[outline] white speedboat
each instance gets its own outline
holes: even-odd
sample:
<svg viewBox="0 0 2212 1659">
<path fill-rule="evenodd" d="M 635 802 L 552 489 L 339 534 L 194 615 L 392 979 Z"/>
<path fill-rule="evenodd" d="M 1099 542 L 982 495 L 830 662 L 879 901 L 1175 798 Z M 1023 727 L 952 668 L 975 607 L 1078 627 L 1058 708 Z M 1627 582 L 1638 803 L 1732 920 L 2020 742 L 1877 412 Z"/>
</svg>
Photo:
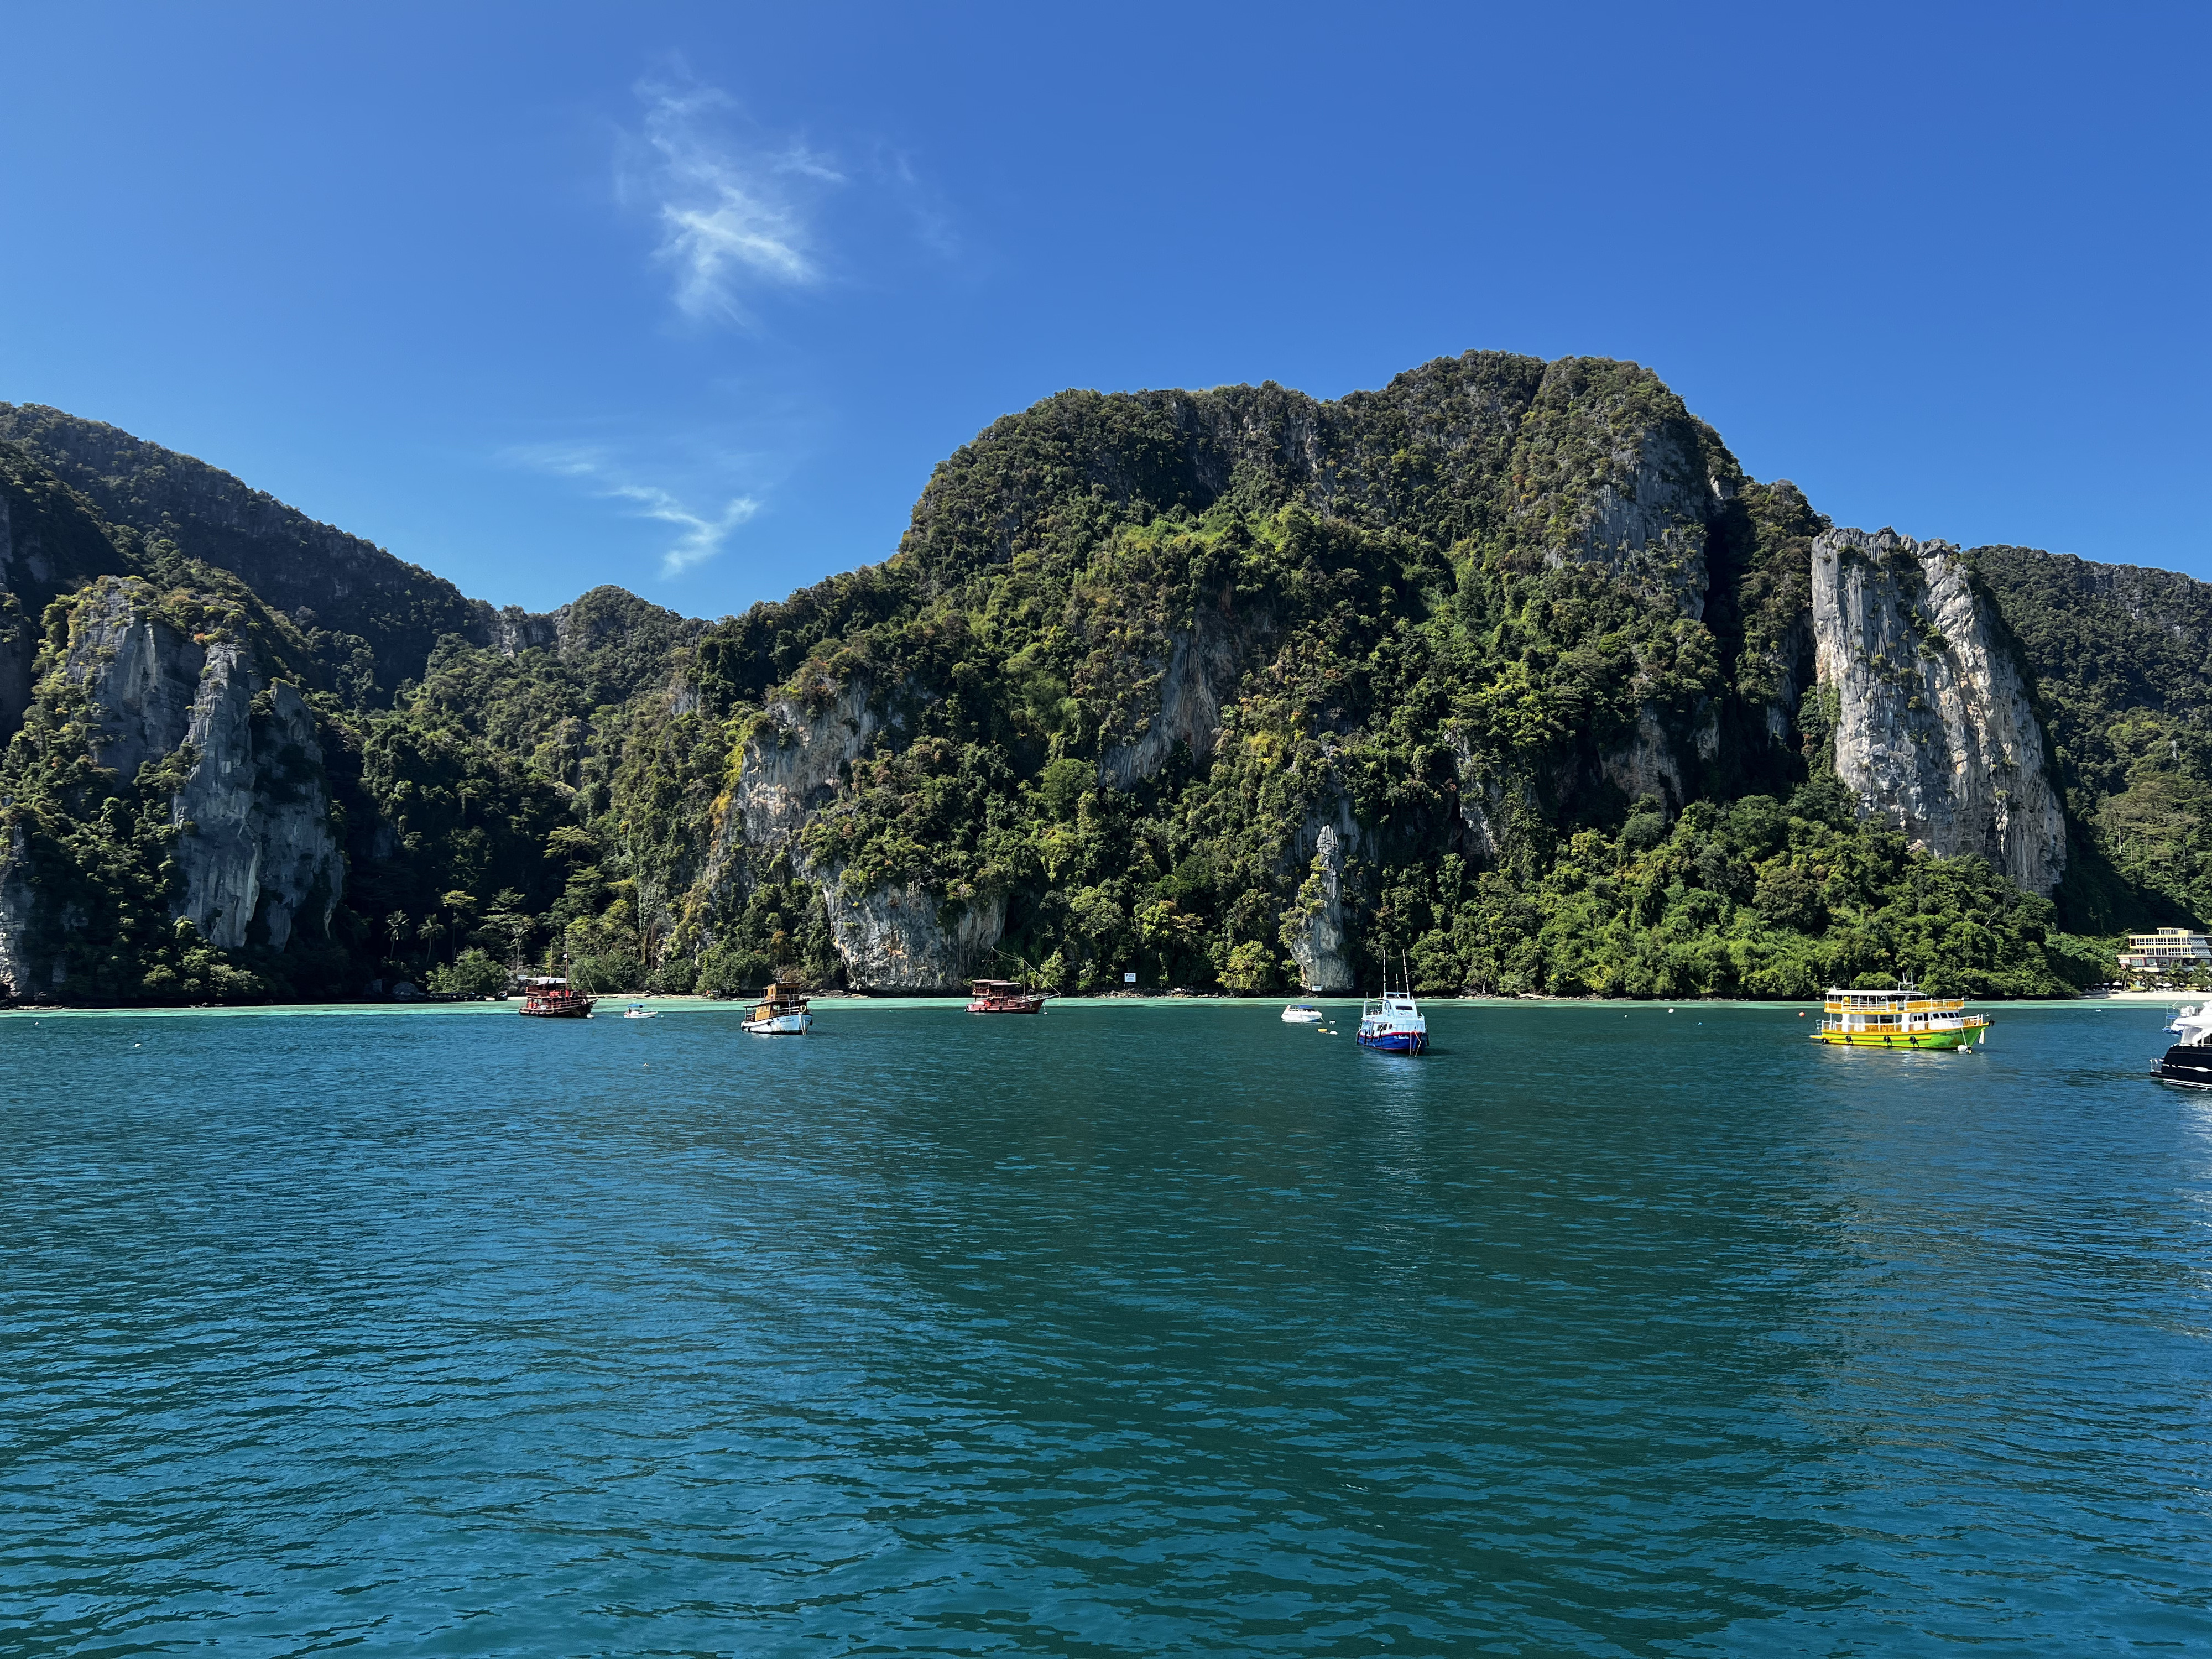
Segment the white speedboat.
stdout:
<svg viewBox="0 0 2212 1659">
<path fill-rule="evenodd" d="M 657 1017 L 655 1011 L 649 1010 L 641 1003 L 633 1003 L 624 1012 L 623 1018 L 629 1019 L 643 1019 Z"/>
<path fill-rule="evenodd" d="M 1322 1012 L 1316 1006 L 1305 1003 L 1294 1003 L 1285 1007 L 1280 1017 L 1284 1023 L 1304 1024 L 1319 1024 L 1323 1018 Z"/>
</svg>

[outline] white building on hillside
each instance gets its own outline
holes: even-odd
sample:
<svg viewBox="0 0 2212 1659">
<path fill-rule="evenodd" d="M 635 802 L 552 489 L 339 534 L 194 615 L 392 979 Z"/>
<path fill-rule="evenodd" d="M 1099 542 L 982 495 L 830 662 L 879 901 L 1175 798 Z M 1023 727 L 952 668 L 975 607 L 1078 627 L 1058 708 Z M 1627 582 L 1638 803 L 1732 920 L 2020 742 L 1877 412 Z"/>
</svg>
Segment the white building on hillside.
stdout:
<svg viewBox="0 0 2212 1659">
<path fill-rule="evenodd" d="M 2145 933 L 2132 933 L 2128 936 L 2129 950 L 2118 956 L 2122 968 L 2140 972 L 2168 972 L 2212 968 L 2212 937 L 2169 927 Z"/>
</svg>

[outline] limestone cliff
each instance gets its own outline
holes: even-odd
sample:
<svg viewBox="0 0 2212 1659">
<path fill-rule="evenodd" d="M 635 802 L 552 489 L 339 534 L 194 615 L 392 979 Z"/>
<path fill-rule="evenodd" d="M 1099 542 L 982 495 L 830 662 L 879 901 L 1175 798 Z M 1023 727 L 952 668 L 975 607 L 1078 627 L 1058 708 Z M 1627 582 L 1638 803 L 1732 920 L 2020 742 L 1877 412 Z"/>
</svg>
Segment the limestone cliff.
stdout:
<svg viewBox="0 0 2212 1659">
<path fill-rule="evenodd" d="M 190 920 L 206 941 L 228 951 L 252 942 L 282 951 L 301 921 L 326 926 L 343 885 L 343 869 L 313 715 L 295 686 L 270 680 L 246 645 L 233 638 L 186 635 L 161 615 L 147 583 L 107 576 L 76 600 L 66 650 L 43 694 L 80 706 L 94 763 L 130 781 L 149 763 L 180 762 L 167 811 L 179 834 L 173 855 L 181 884 L 172 914 Z M 31 920 L 29 905 L 0 902 L 0 956 L 13 964 L 12 981 L 25 992 L 40 983 L 24 937 Z M 21 877 L 12 862 L 0 878 L 0 894 Z"/>
<path fill-rule="evenodd" d="M 58 479 L 10 445 L 0 441 L 0 740 L 14 731 L 30 701 L 40 617 L 46 604 L 93 575 L 118 568 L 122 557 L 88 504 Z"/>
<path fill-rule="evenodd" d="M 1165 651 L 1150 665 L 1158 678 L 1137 723 L 1140 728 L 1131 739 L 1108 746 L 1101 758 L 1100 776 L 1108 786 L 1124 792 L 1156 776 L 1179 744 L 1188 746 L 1194 757 L 1203 762 L 1220 738 L 1223 704 L 1234 699 L 1243 665 L 1242 659 L 1247 634 L 1264 630 L 1236 627 L 1204 611 L 1191 626 L 1176 629 L 1165 642 Z"/>
<path fill-rule="evenodd" d="M 928 994 L 962 991 L 970 979 L 988 970 L 1005 928 L 1005 900 L 1002 896 L 945 904 L 915 884 L 879 886 L 859 894 L 848 893 L 836 872 L 823 872 L 820 884 L 835 942 L 852 988 L 880 993 Z"/>
<path fill-rule="evenodd" d="M 1553 562 L 1600 565 L 1648 599 L 1694 622 L 1705 616 L 1710 574 L 1707 550 L 1711 523 L 1741 486 L 1741 471 L 1715 435 L 1643 376 L 1579 359 L 1552 364 L 1519 432 L 1514 464 L 1521 488 L 1515 511 Z"/>
<path fill-rule="evenodd" d="M 376 678 L 387 687 L 421 672 L 424 658 L 441 634 L 453 633 L 488 644 L 497 631 L 492 607 L 462 595 L 453 584 L 361 538 L 313 519 L 214 466 L 106 425 L 41 405 L 0 404 L 0 437 L 83 495 L 107 523 L 240 577 L 267 604 L 306 627 L 357 636 L 374 655 Z"/>
<path fill-rule="evenodd" d="M 1813 617 L 1818 684 L 1834 716 L 1835 769 L 1869 816 L 1886 820 L 1936 854 L 1979 854 L 2022 886 L 2047 895 L 2063 872 L 2067 847 L 2061 802 L 2052 785 L 2044 738 L 2024 674 L 2004 641 L 1992 605 L 1977 592 L 1964 558 L 1948 543 L 1917 543 L 1892 531 L 1832 530 L 1817 538 L 1813 548 Z"/>
<path fill-rule="evenodd" d="M 911 881 L 849 891 L 842 866 L 814 868 L 798 849 L 798 836 L 813 817 L 835 799 L 852 763 L 870 750 L 878 733 L 904 724 L 896 709 L 886 710 L 866 675 L 856 675 L 839 684 L 817 685 L 811 697 L 783 696 L 772 701 L 741 747 L 735 781 L 722 808 L 709 882 L 725 892 L 742 891 L 752 873 L 780 854 L 790 854 L 799 872 L 818 889 L 848 984 L 855 989 L 907 993 L 951 991 L 988 968 L 1004 930 L 1005 898 L 944 902 Z"/>
<path fill-rule="evenodd" d="M 32 946 L 36 899 L 28 878 L 26 838 L 20 825 L 0 828 L 0 1000 L 30 992 L 39 982 L 40 963 Z"/>
<path fill-rule="evenodd" d="M 1357 845 L 1358 831 L 1351 819 L 1347 803 L 1340 803 L 1338 819 L 1308 823 L 1314 853 L 1295 902 L 1282 918 L 1281 938 L 1298 965 L 1303 988 L 1317 994 L 1339 994 L 1355 989 L 1356 976 L 1346 915 L 1346 870 L 1347 853 Z"/>
<path fill-rule="evenodd" d="M 766 707 L 764 718 L 744 743 L 732 799 L 731 827 L 741 832 L 744 845 L 754 854 L 771 854 L 787 848 L 813 812 L 831 799 L 846 769 L 869 748 L 886 721 L 872 699 L 872 684 L 864 676 L 854 676 L 809 705 L 793 696 L 779 697 Z"/>
</svg>

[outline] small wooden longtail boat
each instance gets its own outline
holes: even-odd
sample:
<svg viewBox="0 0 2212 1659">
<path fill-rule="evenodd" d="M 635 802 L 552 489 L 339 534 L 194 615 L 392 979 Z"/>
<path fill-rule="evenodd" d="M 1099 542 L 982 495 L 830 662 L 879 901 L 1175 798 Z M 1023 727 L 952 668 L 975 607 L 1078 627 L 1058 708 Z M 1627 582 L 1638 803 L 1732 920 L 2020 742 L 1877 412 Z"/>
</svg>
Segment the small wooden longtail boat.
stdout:
<svg viewBox="0 0 2212 1659">
<path fill-rule="evenodd" d="M 972 982 L 973 999 L 967 1005 L 967 1012 L 973 1013 L 1012 1013 L 1032 1014 L 1042 1012 L 1048 993 L 1026 990 L 1014 982 L 997 980 L 976 980 Z"/>
</svg>

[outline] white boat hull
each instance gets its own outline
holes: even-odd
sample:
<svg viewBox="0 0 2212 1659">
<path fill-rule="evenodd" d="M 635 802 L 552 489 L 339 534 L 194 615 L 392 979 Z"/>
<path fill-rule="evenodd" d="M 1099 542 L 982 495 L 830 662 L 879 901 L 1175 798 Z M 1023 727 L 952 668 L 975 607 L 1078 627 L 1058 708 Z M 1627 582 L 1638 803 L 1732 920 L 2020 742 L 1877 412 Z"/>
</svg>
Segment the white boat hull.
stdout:
<svg viewBox="0 0 2212 1659">
<path fill-rule="evenodd" d="M 813 1022 L 810 1013 L 794 1013 L 763 1019 L 744 1021 L 743 1029 L 747 1032 L 757 1035 L 805 1035 Z"/>
</svg>

